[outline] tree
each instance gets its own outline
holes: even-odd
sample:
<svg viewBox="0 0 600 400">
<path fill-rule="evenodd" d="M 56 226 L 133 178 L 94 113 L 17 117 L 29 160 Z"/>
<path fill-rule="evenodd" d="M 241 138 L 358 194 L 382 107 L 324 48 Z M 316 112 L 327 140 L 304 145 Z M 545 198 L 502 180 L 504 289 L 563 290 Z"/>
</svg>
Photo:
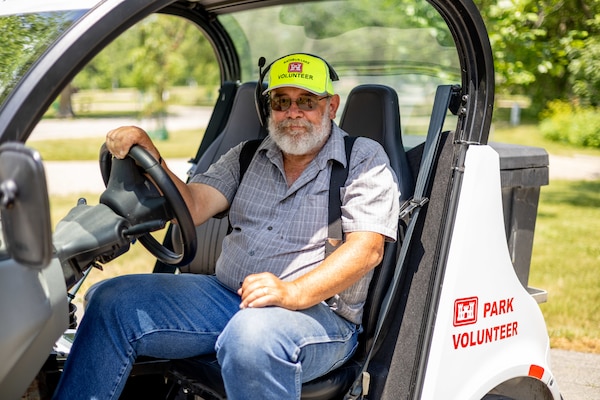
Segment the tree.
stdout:
<svg viewBox="0 0 600 400">
<path fill-rule="evenodd" d="M 549 100 L 581 98 L 592 104 L 598 104 L 600 98 L 589 89 L 598 88 L 600 64 L 597 51 L 587 51 L 596 49 L 597 43 L 596 37 L 600 32 L 600 0 L 475 0 L 487 24 L 494 54 L 498 88 L 498 93 L 525 94 L 532 98 L 532 111 L 539 112 Z"/>
<path fill-rule="evenodd" d="M 72 105 L 72 94 L 78 90 L 70 83 L 61 91 L 61 93 L 59 97 L 59 101 L 57 115 L 60 118 L 70 118 L 75 116 Z"/>
<path fill-rule="evenodd" d="M 95 57 L 78 75 L 75 80 L 77 88 L 106 89 L 121 87 L 132 87 L 139 90 L 142 101 L 141 117 L 154 119 L 157 125 L 152 133 L 159 138 L 166 138 L 167 134 L 165 124 L 170 88 L 176 85 L 199 84 L 215 84 L 219 82 L 219 70 L 212 47 L 197 27 L 191 23 L 179 17 L 159 14 L 155 14 L 148 17 L 124 33 Z"/>
<path fill-rule="evenodd" d="M 600 41 L 595 37 L 589 37 L 582 40 L 576 40 L 571 42 L 567 48 L 567 55 L 571 61 L 568 67 L 573 94 L 581 105 L 588 105 L 596 107 L 600 106 Z"/>
<path fill-rule="evenodd" d="M 8 94 L 22 75 L 56 37 L 62 33 L 71 22 L 68 13 L 56 13 L 44 15 L 28 14 L 7 16 L 0 18 L 0 30 L 2 34 L 0 49 L 0 102 L 4 101 L 4 97 Z"/>
<path fill-rule="evenodd" d="M 220 74 L 213 49 L 200 30 L 193 24 L 179 17 L 164 15 L 151 15 L 124 33 L 97 55 L 76 77 L 76 87 L 84 89 L 109 89 L 119 87 L 134 87 L 145 93 L 152 93 L 158 97 L 162 97 L 166 87 L 177 85 L 186 85 L 192 82 L 202 85 L 219 83 Z"/>
</svg>

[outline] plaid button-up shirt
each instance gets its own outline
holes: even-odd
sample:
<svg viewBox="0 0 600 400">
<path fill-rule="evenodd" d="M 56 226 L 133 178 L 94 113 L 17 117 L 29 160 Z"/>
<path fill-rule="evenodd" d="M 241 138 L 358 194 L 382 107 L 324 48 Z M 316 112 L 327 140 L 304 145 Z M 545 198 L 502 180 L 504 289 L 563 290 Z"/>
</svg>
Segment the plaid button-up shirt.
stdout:
<svg viewBox="0 0 600 400">
<path fill-rule="evenodd" d="M 290 187 L 286 182 L 281 151 L 269 137 L 261 143 L 240 185 L 239 182 L 239 156 L 242 145 L 236 146 L 223 156 L 204 173 L 193 177 L 192 182 L 207 183 L 223 193 L 230 203 L 229 215 L 233 231 L 224 239 L 222 252 L 216 266 L 218 280 L 236 291 L 247 275 L 262 272 L 270 272 L 282 279 L 290 281 L 316 268 L 324 260 L 327 236 L 329 179 L 333 160 L 347 164 L 343 137 L 347 134 L 333 123 L 332 134 L 323 148 Z M 389 241 L 395 240 L 398 223 L 399 201 L 398 185 L 384 150 L 378 143 L 366 138 L 358 138 L 353 148 L 346 186 L 341 189 L 343 232 L 366 231 L 381 233 Z M 360 324 L 372 271 L 348 289 L 327 301 L 333 311 L 352 322 Z"/>
</svg>

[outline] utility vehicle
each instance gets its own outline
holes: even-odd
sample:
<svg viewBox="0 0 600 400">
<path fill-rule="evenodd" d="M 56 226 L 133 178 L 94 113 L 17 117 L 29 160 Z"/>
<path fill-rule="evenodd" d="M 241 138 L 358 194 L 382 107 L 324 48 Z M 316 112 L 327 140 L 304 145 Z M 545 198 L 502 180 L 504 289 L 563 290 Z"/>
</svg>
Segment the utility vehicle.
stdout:
<svg viewBox="0 0 600 400">
<path fill-rule="evenodd" d="M 359 350 L 345 366 L 303 386 L 303 399 L 367 398 L 372 399 L 560 399 L 558 385 L 550 368 L 549 339 L 537 301 L 545 301 L 545 292 L 528 286 L 528 274 L 540 186 L 548 183 L 548 156 L 542 149 L 492 143 L 490 133 L 494 103 L 494 72 L 491 48 L 484 23 L 472 0 L 336 0 L 314 1 L 268 0 L 4 0 L 0 6 L 2 64 L 0 72 L 0 177 L 2 244 L 0 251 L 0 398 L 45 397 L 51 393 L 69 351 L 58 347 L 76 326 L 69 298 L 93 266 L 111 267 L 110 261 L 142 243 L 158 260 L 153 273 L 209 273 L 220 250 L 219 240 L 226 234 L 227 221 L 215 219 L 195 228 L 176 189 L 151 157 L 135 148 L 127 159 L 119 162 L 102 150 L 98 167 L 108 188 L 99 197 L 79 201 L 61 221 L 51 221 L 44 161 L 28 139 L 49 108 L 78 73 L 109 44 L 155 14 L 182 20 L 210 43 L 220 74 L 212 115 L 191 145 L 189 175 L 202 171 L 222 153 L 239 142 L 264 135 L 255 105 L 260 56 L 269 62 L 290 52 L 309 52 L 325 58 L 341 76 L 335 87 L 344 100 L 338 123 L 352 135 L 371 137 L 383 143 L 399 179 L 403 205 L 398 243 L 389 243 L 370 289 Z M 178 398 L 217 399 L 226 398 L 214 356 L 182 360 L 138 359 L 122 398 Z M 149 234 L 166 226 L 166 239 L 162 244 Z M 167 222 L 175 218 L 177 229 Z"/>
</svg>

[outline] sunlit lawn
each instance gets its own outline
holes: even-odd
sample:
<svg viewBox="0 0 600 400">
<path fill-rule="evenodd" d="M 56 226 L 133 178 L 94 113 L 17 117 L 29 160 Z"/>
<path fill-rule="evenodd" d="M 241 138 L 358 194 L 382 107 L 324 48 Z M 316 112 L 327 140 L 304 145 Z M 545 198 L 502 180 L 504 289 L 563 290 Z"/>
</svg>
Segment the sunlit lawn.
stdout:
<svg viewBox="0 0 600 400">
<path fill-rule="evenodd" d="M 31 144 L 38 150 L 45 161 L 61 161 L 77 159 L 78 160 L 98 160 L 100 147 L 106 140 L 102 137 L 63 139 L 36 141 Z M 203 133 L 197 130 L 171 131 L 167 140 L 157 141 L 156 143 L 164 158 L 192 158 L 195 154 L 195 150 L 201 141 Z"/>
<path fill-rule="evenodd" d="M 537 125 L 530 124 L 513 127 L 506 124 L 494 124 L 491 130 L 489 140 L 498 142 L 513 143 L 527 146 L 542 147 L 549 153 L 553 155 L 570 156 L 577 154 L 596 156 L 600 156 L 600 149 L 594 149 L 571 146 L 561 143 L 551 141 L 543 137 L 539 131 Z"/>
<path fill-rule="evenodd" d="M 549 185 L 542 187 L 535 232 L 529 284 L 534 287 L 542 288 L 548 291 L 548 301 L 540 306 L 546 319 L 552 347 L 600 353 L 600 235 L 600 181 L 553 181 Z M 600 157 L 600 150 L 570 147 L 545 140 L 534 125 L 524 127 L 496 129 L 491 140 L 541 147 L 545 148 L 550 154 L 568 156 L 575 154 L 584 154 Z"/>
<path fill-rule="evenodd" d="M 534 241 L 530 281 L 532 286 L 546 289 L 549 293 L 547 303 L 540 305 L 546 319 L 552 344 L 555 347 L 596 352 L 600 354 L 600 245 L 598 241 L 600 229 L 600 181 L 589 182 L 583 181 L 554 181 L 542 190 Z"/>
</svg>

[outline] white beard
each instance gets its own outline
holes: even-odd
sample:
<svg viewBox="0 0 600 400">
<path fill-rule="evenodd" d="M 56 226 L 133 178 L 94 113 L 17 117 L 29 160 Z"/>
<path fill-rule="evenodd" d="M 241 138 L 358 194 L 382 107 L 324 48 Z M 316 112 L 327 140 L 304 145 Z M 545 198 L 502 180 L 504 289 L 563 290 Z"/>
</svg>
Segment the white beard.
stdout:
<svg viewBox="0 0 600 400">
<path fill-rule="evenodd" d="M 285 153 L 293 155 L 304 155 L 319 150 L 325 143 L 330 135 L 331 127 L 331 122 L 327 113 L 325 113 L 319 126 L 314 126 L 309 122 L 303 119 L 286 119 L 276 124 L 271 117 L 268 120 L 268 129 L 271 137 L 281 150 Z M 302 125 L 302 129 L 295 129 L 290 126 Z"/>
</svg>

